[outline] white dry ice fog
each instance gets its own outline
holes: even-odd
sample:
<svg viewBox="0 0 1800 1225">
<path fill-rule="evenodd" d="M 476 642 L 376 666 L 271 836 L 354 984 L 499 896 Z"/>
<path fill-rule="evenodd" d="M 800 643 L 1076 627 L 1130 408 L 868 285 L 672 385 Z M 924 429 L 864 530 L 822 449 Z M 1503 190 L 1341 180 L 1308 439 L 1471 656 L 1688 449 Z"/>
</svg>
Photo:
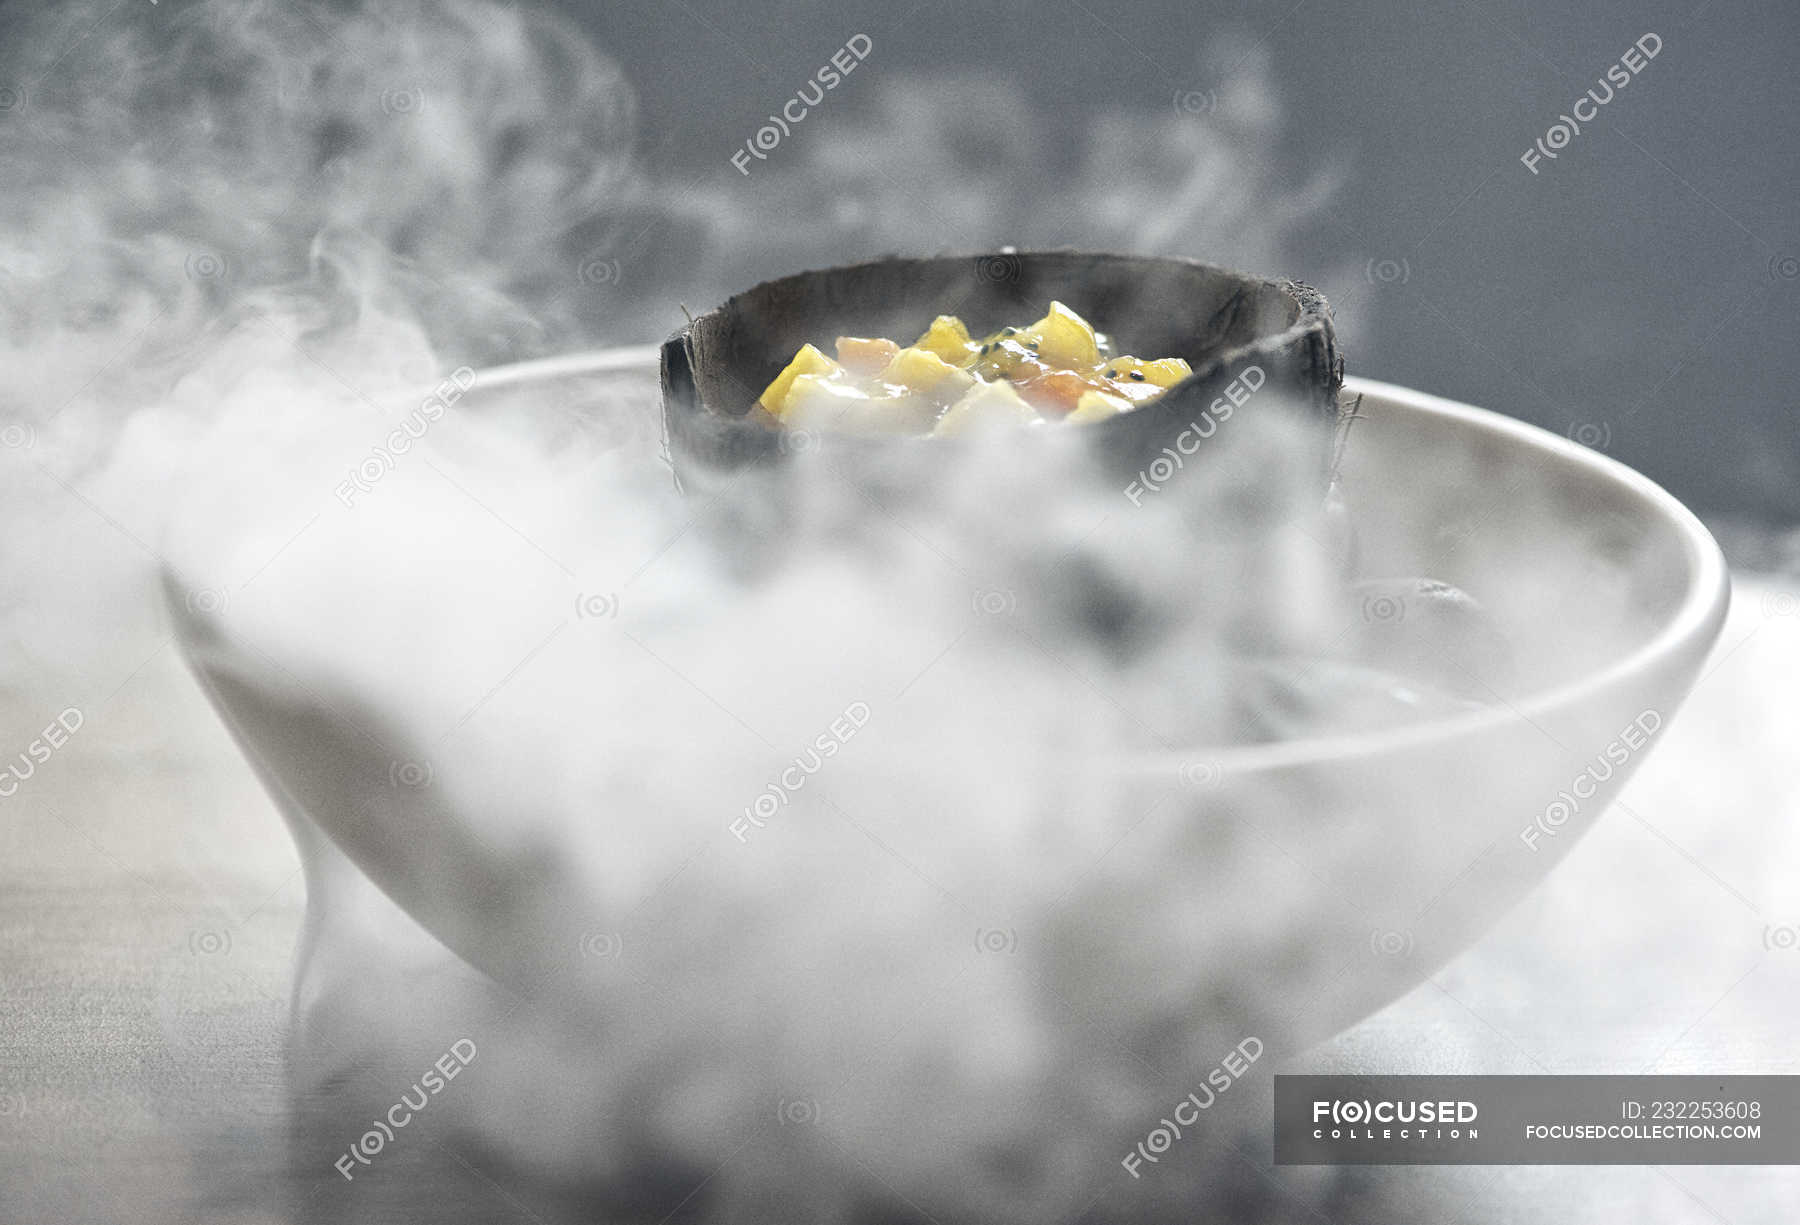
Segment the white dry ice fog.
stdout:
<svg viewBox="0 0 1800 1225">
<path fill-rule="evenodd" d="M 1493 478 L 1485 458 L 1406 473 L 1415 514 L 1387 489 L 1345 490 L 1386 506 L 1353 549 L 1325 498 L 1316 449 L 1278 404 L 1251 396 L 1153 490 L 1100 469 L 1073 440 L 1022 452 L 1004 433 L 947 459 L 897 461 L 877 496 L 846 471 L 801 456 L 782 500 L 754 473 L 699 498 L 676 491 L 644 378 L 522 379 L 493 372 L 504 361 L 672 327 L 674 293 L 623 290 L 648 206 L 699 226 L 731 277 L 745 210 L 782 207 L 781 169 L 661 186 L 633 164 L 629 90 L 580 33 L 523 4 L 6 6 L 0 232 L 6 539 L 5 686 L 46 725 L 175 635 L 307 851 L 311 907 L 296 982 L 295 1074 L 317 1133 L 300 1155 L 356 1196 L 380 1173 L 358 1140 L 412 1082 L 351 1083 L 357 1052 L 406 1035 L 420 1068 L 458 1042 L 481 1054 L 416 1117 L 485 1168 L 659 1219 L 825 1221 L 1179 1220 L 1246 1174 L 1274 1062 L 1415 982 L 1468 935 L 1456 912 L 1465 894 L 1510 898 L 1576 831 L 1521 848 L 1517 834 L 1557 793 L 1523 796 L 1502 848 L 1441 806 L 1450 784 L 1429 752 L 1359 772 L 1270 771 L 1266 754 L 1299 741 L 1499 708 L 1618 651 L 1639 627 L 1631 536 L 1601 515 L 1579 540 L 1527 473 L 1513 473 L 1505 524 L 1457 523 L 1458 490 Z M 1144 186 L 1157 210 L 1130 218 L 1103 163 L 1090 196 L 1055 202 L 1104 230 L 1094 240 L 1258 266 L 1278 257 L 1285 209 L 1254 219 L 1257 179 L 1232 152 L 1272 124 L 1253 69 L 1213 113 L 1109 114 L 1095 132 L 1176 150 L 1179 181 Z M 998 240 L 917 89 L 869 63 L 863 111 L 846 98 L 793 135 L 792 162 L 859 180 L 845 132 L 905 127 L 919 174 L 978 247 Z M 832 241 L 966 245 L 884 224 L 878 203 L 839 200 Z M 1491 760 L 1457 760 L 1455 787 L 1503 790 L 1528 771 L 1518 737 L 1495 735 Z M 1384 560 L 1433 551 L 1457 560 L 1454 575 L 1386 571 Z M 1182 225 L 1209 207 L 1235 234 Z M 782 253 L 811 264 L 872 248 Z"/>
</svg>

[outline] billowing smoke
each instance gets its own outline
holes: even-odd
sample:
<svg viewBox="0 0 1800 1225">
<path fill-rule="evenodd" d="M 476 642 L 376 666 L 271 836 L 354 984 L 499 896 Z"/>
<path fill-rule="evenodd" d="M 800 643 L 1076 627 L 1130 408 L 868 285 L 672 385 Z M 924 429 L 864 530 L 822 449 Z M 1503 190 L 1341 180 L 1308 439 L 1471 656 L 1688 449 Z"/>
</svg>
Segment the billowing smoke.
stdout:
<svg viewBox="0 0 1800 1225">
<path fill-rule="evenodd" d="M 254 2 L 158 6 L 10 5 L 1 13 L 5 112 L 0 115 L 0 343 L 11 378 L 0 396 L 8 463 L 9 567 L 44 577 L 6 597 L 8 656 L 35 674 L 82 672 L 108 642 L 107 666 L 152 642 L 141 618 L 169 509 L 185 490 L 171 479 L 184 466 L 195 480 L 266 453 L 271 417 L 305 416 L 310 392 L 365 404 L 445 370 L 565 347 L 591 332 L 577 256 L 612 224 L 608 204 L 630 194 L 631 95 L 614 67 L 559 21 L 504 4 L 294 5 Z"/>
<path fill-rule="evenodd" d="M 1234 419 L 1197 467 L 1140 506 L 1074 447 L 1047 448 L 1031 473 L 993 452 L 911 473 L 915 496 L 887 505 L 827 464 L 803 465 L 802 495 L 772 519 L 755 476 L 705 500 L 675 492 L 641 374 L 536 384 L 491 374 L 494 363 L 664 331 L 674 296 L 878 248 L 1069 241 L 1270 263 L 1324 185 L 1271 212 L 1252 149 L 1276 130 L 1253 55 L 1226 97 L 1099 119 L 1053 208 L 1007 186 L 998 167 L 1044 143 L 1043 124 L 995 84 L 872 80 L 868 108 L 822 119 L 797 142 L 795 179 L 661 184 L 633 161 L 631 96 L 617 69 L 564 24 L 523 5 L 424 1 L 394 4 L 13 5 L 4 10 L 0 239 L 5 319 L 8 570 L 23 577 L 4 605 L 9 685 L 103 692 L 171 630 L 156 601 L 158 576 L 195 662 L 310 851 L 314 914 L 297 989 L 297 1074 L 308 1089 L 337 1084 L 370 1026 L 430 1058 L 469 1038 L 473 1084 L 431 1108 L 469 1149 L 656 1217 L 698 1183 L 693 1219 L 878 1220 L 913 1203 L 940 1220 L 1063 1221 L 1095 1207 L 1158 1115 L 1235 1053 L 1279 1046 L 1324 904 L 1280 841 L 1327 796 L 1249 791 L 1230 803 L 1268 821 L 1267 849 L 1193 801 L 1222 781 L 1206 747 L 1369 721 L 1382 680 L 1346 663 L 1340 690 L 1295 700 L 1293 662 L 1341 656 L 1371 620 L 1346 588 L 1315 465 L 1274 408 Z M 420 935 L 351 876 L 351 864 L 496 986 L 437 971 L 371 969 L 336 904 L 354 895 L 399 945 Z M 1195 1146 L 1160 1172 L 1155 1209 L 1176 1220 L 1240 1157 Z M 1016 149 L 972 148 L 948 118 L 975 99 L 1019 133 Z M 327 1109 L 305 1159 L 330 1167 L 360 1134 L 360 1117 Z M 656 225 L 717 260 L 655 278 Z M 818 230 L 751 240 L 828 183 Z M 1309 917 L 1289 930 L 1251 922 L 1274 898 Z M 896 175 L 939 202 L 924 214 L 883 186 Z M 1130 146 L 1158 153 L 1127 177 L 1108 151 Z M 363 1081 L 378 1110 L 411 1087 Z M 912 160 L 873 173 L 871 144 Z M 1147 1220 L 1145 1200 L 1124 1195 L 1110 1210 Z"/>
<path fill-rule="evenodd" d="M 1231 155 L 1270 139 L 1279 118 L 1260 80 L 1259 57 L 1218 48 L 1215 66 L 1237 64 L 1232 86 L 1201 116 L 1164 108 L 1097 119 L 1052 209 L 1031 186 L 1049 122 L 998 82 L 920 82 L 870 71 L 867 107 L 848 108 L 795 143 L 796 173 L 744 180 L 720 158 L 719 174 L 660 183 L 635 162 L 632 94 L 618 68 L 563 19 L 533 6 L 493 3 L 283 4 L 13 4 L 0 11 L 0 295 L 8 386 L 0 394 L 13 568 L 80 573 L 75 592 L 15 590 L 3 612 L 12 657 L 34 670 L 79 668 L 100 637 L 127 653 L 149 640 L 124 633 L 178 489 L 166 477 L 182 461 L 198 474 L 236 463 L 275 409 L 253 403 L 258 378 L 293 388 L 297 402 L 345 397 L 365 405 L 459 369 L 571 350 L 609 338 L 657 340 L 679 321 L 676 301 L 705 302 L 763 276 L 888 248 L 1080 242 L 1111 249 L 1171 249 L 1256 267 L 1278 262 L 1281 228 L 1296 217 L 1265 208 L 1272 191 L 1258 161 Z M 972 149 L 957 118 L 973 105 L 1017 121 L 1012 144 Z M 1128 207 L 1106 153 L 1124 145 L 1147 151 Z M 894 193 L 895 176 L 940 199 L 927 214 Z M 106 605 L 104 634 L 80 610 Z M 95 599 L 116 584 L 136 585 L 123 599 Z M 898 168 L 867 153 L 918 159 Z"/>
</svg>

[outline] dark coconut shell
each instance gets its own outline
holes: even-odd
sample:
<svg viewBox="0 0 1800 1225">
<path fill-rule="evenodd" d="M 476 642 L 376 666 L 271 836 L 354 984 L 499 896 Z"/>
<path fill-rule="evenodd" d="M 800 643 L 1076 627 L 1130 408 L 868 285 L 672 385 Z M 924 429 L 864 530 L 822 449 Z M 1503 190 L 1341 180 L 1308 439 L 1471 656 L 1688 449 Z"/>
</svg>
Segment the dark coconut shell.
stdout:
<svg viewBox="0 0 1800 1225">
<path fill-rule="evenodd" d="M 670 459 L 684 489 L 705 484 L 708 474 L 782 463 L 792 452 L 815 449 L 853 464 L 857 455 L 890 454 L 895 446 L 955 447 L 956 440 L 836 433 L 795 445 L 763 412 L 750 412 L 763 389 L 808 341 L 828 351 L 837 335 L 886 336 L 907 344 L 938 314 L 959 314 L 975 336 L 1037 319 L 1052 299 L 1062 300 L 1112 338 L 1116 349 L 1146 358 L 1186 358 L 1194 373 L 1152 403 L 1108 420 L 1078 427 L 1122 475 L 1144 470 L 1189 424 L 1203 422 L 1230 384 L 1252 365 L 1261 368 L 1267 384 L 1233 411 L 1281 403 L 1317 425 L 1322 474 L 1329 473 L 1338 426 L 1343 364 L 1327 302 L 1319 292 L 1298 282 L 1271 280 L 1187 259 L 1063 251 L 1004 253 L 879 260 L 796 274 L 757 285 L 693 320 L 664 344 L 661 356 L 663 418 Z"/>
</svg>

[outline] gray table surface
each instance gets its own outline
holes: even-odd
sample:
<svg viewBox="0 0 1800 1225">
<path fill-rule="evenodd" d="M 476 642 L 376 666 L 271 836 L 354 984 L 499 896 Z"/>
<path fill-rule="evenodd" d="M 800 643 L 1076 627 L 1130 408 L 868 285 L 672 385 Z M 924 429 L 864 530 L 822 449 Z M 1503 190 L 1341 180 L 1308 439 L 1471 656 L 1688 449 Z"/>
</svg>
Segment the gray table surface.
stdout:
<svg viewBox="0 0 1800 1225">
<path fill-rule="evenodd" d="M 123 685 L 84 704 L 86 726 L 14 796 L 0 801 L 0 1221 L 558 1220 L 557 1206 L 508 1185 L 428 1133 L 383 1160 L 380 1177 L 346 1187 L 306 1138 L 306 1119 L 332 1109 L 340 1132 L 357 1107 L 334 1104 L 332 1086 L 297 1088 L 290 1079 L 290 980 L 305 891 L 298 860 L 274 810 L 166 642 Z M 1469 951 L 1402 1000 L 1293 1063 L 1288 1070 L 1488 1072 L 1800 1072 L 1793 1022 L 1800 999 L 1800 952 L 1789 938 L 1800 914 L 1800 784 L 1791 765 L 1800 720 L 1800 586 L 1739 574 L 1731 620 L 1690 702 L 1626 793 L 1630 814 L 1616 808 L 1548 881 Z M 1340 1172 L 1329 1221 L 1790 1222 L 1800 1215 L 1800 1171 L 1794 1167 L 1413 1168 Z M 5 700 L 7 742 L 25 742 L 63 703 L 15 692 Z M 1260 1173 L 1275 1203 L 1308 1172 L 1267 1169 Z"/>
</svg>

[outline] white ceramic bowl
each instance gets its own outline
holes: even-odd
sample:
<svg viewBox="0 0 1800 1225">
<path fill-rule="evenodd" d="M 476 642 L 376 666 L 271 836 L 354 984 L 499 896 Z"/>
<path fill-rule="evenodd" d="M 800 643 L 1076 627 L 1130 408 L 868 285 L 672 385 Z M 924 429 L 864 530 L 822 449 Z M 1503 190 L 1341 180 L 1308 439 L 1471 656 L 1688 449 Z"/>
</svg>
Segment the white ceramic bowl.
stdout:
<svg viewBox="0 0 1800 1225">
<path fill-rule="evenodd" d="M 1084 908 L 1080 933 L 1059 933 L 1061 957 L 1043 967 L 1053 989 L 1088 1024 L 1134 1028 L 1166 1006 L 1186 1049 L 1214 1057 L 1252 1033 L 1278 1052 L 1332 1034 L 1422 981 L 1542 878 L 1590 827 L 1674 714 L 1722 625 L 1729 591 L 1721 553 L 1697 519 L 1654 483 L 1604 455 L 1496 413 L 1366 379 L 1349 383 L 1362 400 L 1342 473 L 1367 573 L 1433 576 L 1483 591 L 1529 663 L 1515 683 L 1496 683 L 1483 709 L 1390 731 L 1184 753 L 1122 766 L 1115 791 L 1096 801 L 1095 819 L 1138 822 L 1081 887 L 1127 902 Z M 275 683 L 265 653 L 171 600 L 195 672 L 285 812 L 309 872 L 309 934 L 299 970 L 304 984 L 311 953 L 375 913 L 366 903 L 380 891 L 469 964 L 523 990 L 571 981 L 565 970 L 578 945 L 567 919 L 595 908 L 555 865 L 500 852 L 436 792 L 389 786 L 393 759 L 407 751 L 402 728 L 365 736 L 358 694 L 303 695 Z M 536 363 L 484 375 L 460 412 L 516 390 L 629 383 L 654 404 L 655 351 L 643 348 Z M 1492 589 L 1505 574 L 1536 580 Z M 1172 941 L 1185 968 L 1169 973 Z"/>
</svg>

